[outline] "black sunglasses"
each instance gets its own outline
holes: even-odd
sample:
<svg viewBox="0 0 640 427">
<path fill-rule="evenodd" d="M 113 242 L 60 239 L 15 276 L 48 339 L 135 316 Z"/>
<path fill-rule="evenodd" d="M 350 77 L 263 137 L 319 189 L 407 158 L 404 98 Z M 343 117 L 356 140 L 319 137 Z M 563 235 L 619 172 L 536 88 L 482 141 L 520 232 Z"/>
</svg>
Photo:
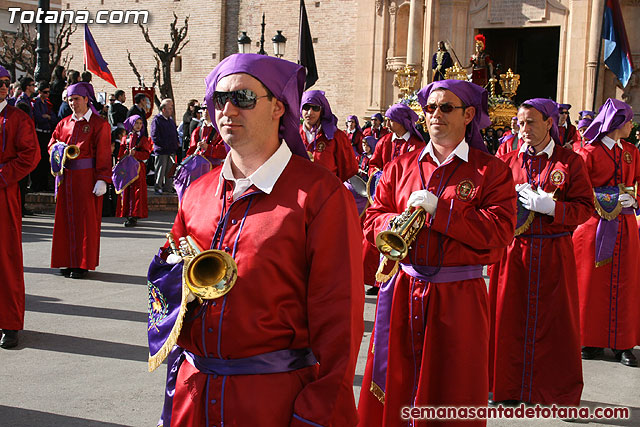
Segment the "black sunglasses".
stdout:
<svg viewBox="0 0 640 427">
<path fill-rule="evenodd" d="M 11 84 L 10 80 L 0 80 L 0 87 L 4 86 L 8 88 L 9 88 Z"/>
<path fill-rule="evenodd" d="M 315 112 L 320 112 L 322 107 L 318 105 L 310 104 L 304 104 L 302 108 L 303 111 L 307 111 L 310 109 L 314 111 Z"/>
<path fill-rule="evenodd" d="M 441 104 L 431 103 L 432 104 L 427 104 L 424 108 L 425 112 L 432 114 L 435 113 L 438 108 L 439 108 L 442 113 L 449 113 L 453 111 L 455 109 L 465 109 L 468 107 L 466 106 L 455 106 L 449 103 L 445 103 Z"/>
<path fill-rule="evenodd" d="M 231 102 L 235 106 L 241 109 L 246 109 L 244 110 L 252 109 L 256 106 L 257 100 L 261 98 L 269 97 L 269 95 L 259 96 L 256 93 L 249 89 L 243 89 L 227 92 L 223 92 L 215 91 L 213 95 L 213 99 L 216 110 L 223 110 L 227 102 Z"/>
<path fill-rule="evenodd" d="M 43 90 L 41 91 L 40 92 L 40 93 L 47 94 L 51 93 L 50 92 L 50 90 Z"/>
</svg>

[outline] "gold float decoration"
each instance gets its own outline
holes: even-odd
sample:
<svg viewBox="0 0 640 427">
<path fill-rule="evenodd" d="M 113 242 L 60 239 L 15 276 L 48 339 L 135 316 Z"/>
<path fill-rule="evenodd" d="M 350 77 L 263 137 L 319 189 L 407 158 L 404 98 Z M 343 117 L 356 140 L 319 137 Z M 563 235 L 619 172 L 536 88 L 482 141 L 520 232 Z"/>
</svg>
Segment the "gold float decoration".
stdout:
<svg viewBox="0 0 640 427">
<path fill-rule="evenodd" d="M 468 81 L 468 77 L 466 72 L 464 68 L 463 68 L 457 63 L 453 65 L 455 66 L 450 67 L 445 70 L 445 78 L 448 79 Z"/>
<path fill-rule="evenodd" d="M 393 85 L 399 88 L 400 90 L 398 97 L 402 99 L 406 97 L 415 90 L 415 88 L 418 78 L 419 73 L 417 69 L 412 66 L 408 64 L 403 68 L 399 69 L 395 74 L 394 78 Z"/>
</svg>

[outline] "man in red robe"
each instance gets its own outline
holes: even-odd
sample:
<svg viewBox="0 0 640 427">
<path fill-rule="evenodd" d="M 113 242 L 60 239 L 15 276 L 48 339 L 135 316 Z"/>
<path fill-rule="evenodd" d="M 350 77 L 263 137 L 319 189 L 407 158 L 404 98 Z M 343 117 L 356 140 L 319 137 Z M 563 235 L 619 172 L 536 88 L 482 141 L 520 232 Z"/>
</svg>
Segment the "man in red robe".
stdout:
<svg viewBox="0 0 640 427">
<path fill-rule="evenodd" d="M 424 227 L 418 233 L 397 273 L 382 285 L 378 297 L 376 316 L 358 409 L 361 426 L 405 426 L 409 423 L 401 418 L 401 408 L 407 406 L 461 406 L 486 407 L 488 386 L 489 304 L 485 283 L 482 277 L 482 265 L 495 263 L 513 236 L 516 213 L 516 196 L 510 168 L 487 152 L 479 130 L 490 125 L 486 90 L 469 82 L 454 80 L 443 80 L 430 84 L 418 92 L 418 99 L 426 115 L 426 121 L 431 139 L 425 148 L 404 154 L 386 166 L 377 190 L 374 205 L 366 212 L 365 235 L 372 243 L 378 233 L 388 228 L 389 222 L 408 207 L 420 207 L 427 213 Z M 462 421 L 447 420 L 447 425 L 477 426 L 486 424 L 486 420 Z M 415 421 L 415 425 L 434 425 L 444 420 Z"/>
<path fill-rule="evenodd" d="M 299 128 L 299 132 L 308 154 L 313 161 L 320 164 L 333 173 L 343 182 L 357 174 L 358 166 L 354 152 L 347 136 L 343 131 L 337 128 L 337 118 L 332 113 L 328 102 L 323 91 L 315 90 L 305 91 L 302 98 L 300 113 L 304 121 Z"/>
<path fill-rule="evenodd" d="M 346 123 L 346 133 L 353 148 L 354 154 L 357 158 L 363 154 L 363 148 L 362 144 L 364 136 L 361 127 L 360 128 L 358 117 L 355 115 L 348 115 Z"/>
<path fill-rule="evenodd" d="M 204 119 L 200 126 L 195 128 L 191 135 L 190 145 L 186 155 L 188 156 L 193 154 L 199 149 L 204 157 L 206 158 L 215 166 L 219 165 L 226 158 L 227 152 L 224 142 L 217 131 L 216 131 L 208 113 L 208 109 L 204 107 Z"/>
<path fill-rule="evenodd" d="M 573 144 L 580 141 L 580 137 L 575 126 L 571 122 L 569 112 L 571 105 L 569 104 L 558 104 L 559 113 L 558 130 L 560 145 L 566 148 L 573 149 Z"/>
<path fill-rule="evenodd" d="M 7 349 L 18 345 L 18 331 L 24 328 L 25 294 L 22 253 L 22 211 L 18 181 L 28 175 L 37 165 L 40 159 L 40 150 L 33 122 L 27 114 L 7 104 L 7 98 L 11 82 L 9 72 L 0 65 L 0 133 L 0 232 L 2 236 L 0 243 L 0 328 L 2 332 L 0 347 Z"/>
<path fill-rule="evenodd" d="M 383 117 L 381 113 L 376 113 L 371 116 L 371 121 L 372 125 L 363 131 L 364 136 L 372 136 L 378 140 L 385 135 L 390 133 L 390 130 L 382 125 L 383 121 Z"/>
<path fill-rule="evenodd" d="M 304 68 L 282 59 L 252 54 L 237 54 L 226 58 L 208 75 L 206 100 L 209 111 L 215 111 L 215 123 L 222 137 L 231 149 L 224 163 L 191 184 L 184 195 L 172 231 L 176 237 L 190 235 L 204 248 L 218 248 L 230 254 L 237 262 L 237 282 L 227 294 L 219 298 L 190 303 L 178 342 L 180 355 L 170 372 L 177 372 L 174 395 L 169 389 L 161 423 L 165 426 L 207 426 L 216 425 L 278 427 L 283 426 L 355 426 L 357 418 L 352 387 L 358 351 L 363 333 L 363 297 L 360 255 L 361 229 L 352 196 L 337 178 L 325 168 L 310 162 L 299 134 L 299 104 L 305 77 Z"/>
<path fill-rule="evenodd" d="M 417 115 L 409 106 L 399 103 L 392 106 L 386 111 L 385 115 L 389 120 L 389 125 L 392 131 L 379 139 L 375 147 L 374 153 L 370 161 L 369 175 L 379 170 L 383 170 L 386 165 L 399 156 L 404 153 L 416 150 L 421 150 L 425 145 L 422 137 L 414 125 L 419 120 Z"/>
<path fill-rule="evenodd" d="M 577 124 L 578 133 L 579 137 L 577 141 L 573 145 L 573 150 L 576 151 L 580 148 L 585 146 L 587 142 L 584 138 L 584 133 L 592 122 L 596 115 L 595 111 L 585 110 L 580 112 L 579 120 Z"/>
<path fill-rule="evenodd" d="M 640 246 L 638 228 L 634 210 L 638 208 L 636 186 L 640 180 L 640 156 L 636 147 L 621 139 L 628 137 L 632 129 L 633 112 L 630 106 L 620 100 L 608 99 L 584 134 L 585 139 L 590 142 L 577 152 L 584 159 L 596 198 L 596 210 L 586 222 L 577 228 L 573 236 L 578 276 L 583 359 L 593 359 L 603 356 L 605 348 L 611 348 L 616 358 L 625 366 L 637 366 L 638 362 L 632 351 L 633 347 L 640 344 L 640 262 Z"/>
<path fill-rule="evenodd" d="M 523 144 L 519 150 L 512 151 L 501 158 L 511 169 L 519 196 L 523 220 L 518 221 L 515 237 L 504 253 L 500 262 L 492 268 L 490 288 L 492 340 L 490 350 L 490 379 L 494 402 L 515 401 L 548 405 L 579 406 L 583 384 L 580 345 L 578 290 L 571 233 L 580 224 L 587 220 L 593 210 L 593 194 L 583 160 L 571 150 L 564 150 L 559 143 L 557 128 L 558 110 L 555 101 L 537 98 L 525 101 L 519 108 L 518 117 Z"/>
<path fill-rule="evenodd" d="M 125 155 L 130 154 L 137 160 L 139 165 L 138 178 L 126 187 L 118 196 L 116 208 L 116 217 L 126 217 L 127 219 L 124 224 L 125 227 L 135 227 L 139 218 L 148 218 L 147 190 L 145 161 L 150 157 L 152 149 L 152 143 L 149 137 L 142 135 L 142 132 L 144 124 L 142 118 L 138 115 L 133 115 L 126 119 L 123 124 L 125 129 L 128 133 L 123 139 L 119 149 L 118 158 L 121 160 Z"/>
<path fill-rule="evenodd" d="M 60 269 L 63 276 L 79 279 L 84 278 L 89 270 L 95 270 L 99 262 L 99 251 L 102 205 L 102 198 L 107 188 L 106 184 L 111 182 L 112 165 L 110 137 L 110 126 L 94 109 L 88 100 L 94 97 L 93 87 L 88 83 L 82 82 L 68 87 L 67 92 L 68 101 L 73 113 L 58 123 L 52 135 L 49 147 L 50 153 L 56 143 L 78 146 L 80 155 L 75 159 L 66 160 L 64 169 L 56 184 L 56 206 L 52 245 L 51 267 Z"/>
</svg>

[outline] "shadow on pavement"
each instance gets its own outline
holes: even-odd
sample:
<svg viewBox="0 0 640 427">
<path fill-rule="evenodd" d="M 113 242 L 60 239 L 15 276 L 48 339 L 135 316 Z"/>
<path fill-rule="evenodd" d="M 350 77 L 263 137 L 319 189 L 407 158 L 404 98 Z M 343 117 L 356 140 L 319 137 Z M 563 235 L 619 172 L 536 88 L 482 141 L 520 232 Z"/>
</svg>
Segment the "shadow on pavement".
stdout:
<svg viewBox="0 0 640 427">
<path fill-rule="evenodd" d="M 88 282 L 94 281 L 125 284 L 142 285 L 146 286 L 147 282 L 146 276 L 131 275 L 118 273 L 114 273 L 99 271 L 89 271 L 85 279 L 81 281 Z M 61 277 L 59 268 L 36 267 L 24 266 L 24 273 L 41 274 L 59 276 Z M 71 281 L 75 279 L 67 279 Z"/>
<path fill-rule="evenodd" d="M 69 427 L 81 426 L 86 427 L 93 426 L 116 427 L 126 427 L 126 425 L 111 423 L 83 418 L 61 415 L 21 408 L 0 405 L 0 420 L 2 420 L 3 425 L 16 427 L 51 426 L 55 425 Z"/>
<path fill-rule="evenodd" d="M 143 346 L 119 343 L 87 338 L 26 330 L 21 332 L 20 337 L 20 343 L 17 349 L 28 348 L 67 353 L 134 361 L 147 362 L 149 353 L 147 346 Z"/>
<path fill-rule="evenodd" d="M 148 318 L 148 314 L 146 313 L 127 310 L 115 309 L 59 303 L 59 299 L 26 294 L 26 310 L 32 312 L 49 313 L 53 314 L 99 318 L 139 322 L 147 323 Z"/>
</svg>

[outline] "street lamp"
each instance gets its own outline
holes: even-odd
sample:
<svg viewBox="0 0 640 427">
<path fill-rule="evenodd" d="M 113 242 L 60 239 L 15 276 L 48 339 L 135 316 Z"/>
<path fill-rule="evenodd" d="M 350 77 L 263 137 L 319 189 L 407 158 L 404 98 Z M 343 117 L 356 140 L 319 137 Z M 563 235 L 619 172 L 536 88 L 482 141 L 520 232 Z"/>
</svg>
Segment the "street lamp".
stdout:
<svg viewBox="0 0 640 427">
<path fill-rule="evenodd" d="M 238 45 L 238 49 L 239 53 L 249 53 L 249 49 L 251 42 L 251 40 L 246 31 L 241 31 L 241 35 L 237 41 Z"/>
<path fill-rule="evenodd" d="M 274 55 L 279 58 L 281 58 L 284 56 L 286 43 L 286 37 L 282 35 L 282 31 L 277 29 L 277 33 L 272 39 L 274 50 Z"/>
<path fill-rule="evenodd" d="M 281 30 L 277 30 L 277 34 L 272 39 L 274 50 L 274 55 L 279 58 L 284 57 L 286 42 L 287 38 L 283 35 Z M 246 31 L 241 31 L 241 36 L 237 39 L 239 53 L 249 53 L 251 42 L 251 38 L 248 36 Z M 263 55 L 267 55 L 267 53 L 264 49 L 264 44 L 265 40 L 264 36 L 265 28 L 265 15 L 263 12 L 261 27 L 261 34 L 259 46 L 260 48 L 257 53 Z"/>
<path fill-rule="evenodd" d="M 44 22 L 37 24 L 37 46 L 35 50 L 36 54 L 36 65 L 34 75 L 36 82 L 43 80 L 49 81 L 51 72 L 49 65 L 49 25 L 47 20 L 44 20 Z M 39 9 L 44 11 L 45 15 L 49 11 L 50 5 L 50 0 L 39 0 L 38 5 Z"/>
</svg>

